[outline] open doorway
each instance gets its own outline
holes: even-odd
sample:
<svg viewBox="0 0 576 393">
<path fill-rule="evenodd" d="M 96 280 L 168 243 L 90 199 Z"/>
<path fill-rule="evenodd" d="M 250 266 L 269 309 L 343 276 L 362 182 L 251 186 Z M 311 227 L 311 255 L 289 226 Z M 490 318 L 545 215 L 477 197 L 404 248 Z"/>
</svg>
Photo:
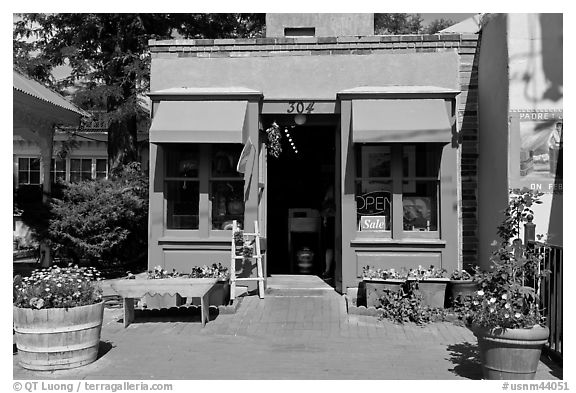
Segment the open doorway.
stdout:
<svg viewBox="0 0 576 393">
<path fill-rule="evenodd" d="M 269 157 L 267 175 L 268 195 L 267 224 L 268 232 L 267 267 L 269 274 L 312 274 L 328 279 L 334 275 L 334 249 L 335 230 L 334 226 L 335 204 L 334 194 L 336 121 L 325 121 L 315 124 L 284 126 L 278 120 L 282 133 L 282 152 L 279 158 Z M 327 257 L 330 269 L 327 273 Z"/>
</svg>

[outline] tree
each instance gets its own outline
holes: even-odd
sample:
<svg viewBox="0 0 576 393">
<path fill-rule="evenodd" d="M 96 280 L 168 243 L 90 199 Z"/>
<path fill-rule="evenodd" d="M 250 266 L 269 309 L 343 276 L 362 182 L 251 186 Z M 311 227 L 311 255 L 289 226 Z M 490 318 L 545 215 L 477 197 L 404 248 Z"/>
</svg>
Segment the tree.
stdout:
<svg viewBox="0 0 576 393">
<path fill-rule="evenodd" d="M 379 35 L 402 34 L 421 34 L 424 28 L 422 24 L 423 20 L 419 14 L 395 13 L 386 13 L 382 14 L 375 14 L 375 33 Z"/>
<path fill-rule="evenodd" d="M 109 167 L 112 173 L 123 165 L 137 160 L 137 125 L 139 120 L 147 118 L 147 110 L 141 105 L 143 94 L 149 90 L 150 62 L 148 39 L 193 38 L 222 38 L 260 35 L 264 25 L 264 14 L 21 14 L 20 19 L 14 23 L 13 40 L 14 65 L 34 78 L 61 92 L 72 91 L 73 101 L 84 109 L 98 109 L 107 111 L 108 123 L 108 147 Z M 53 68 L 62 65 L 70 65 L 71 75 L 61 81 L 55 81 L 51 73 Z"/>
<path fill-rule="evenodd" d="M 439 18 L 441 19 L 436 19 L 429 23 L 425 30 L 426 34 L 435 34 L 444 29 L 455 24 L 451 19 L 445 18 Z"/>
</svg>

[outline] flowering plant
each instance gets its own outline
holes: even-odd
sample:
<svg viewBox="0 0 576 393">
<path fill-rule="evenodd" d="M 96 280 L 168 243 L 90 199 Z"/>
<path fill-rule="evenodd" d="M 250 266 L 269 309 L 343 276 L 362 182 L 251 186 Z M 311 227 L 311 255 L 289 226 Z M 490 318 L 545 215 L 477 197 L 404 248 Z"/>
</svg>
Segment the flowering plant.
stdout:
<svg viewBox="0 0 576 393">
<path fill-rule="evenodd" d="M 215 263 L 210 266 L 205 265 L 201 267 L 193 267 L 189 277 L 194 278 L 213 278 L 226 279 L 228 276 L 228 268 L 223 266 L 219 263 L 217 264 Z"/>
<path fill-rule="evenodd" d="M 158 265 L 153 268 L 153 269 L 148 271 L 147 274 L 147 278 L 150 279 L 159 279 L 168 278 L 179 277 L 182 275 L 174 269 L 170 272 L 169 272 Z"/>
<path fill-rule="evenodd" d="M 533 248 L 523 246 L 521 241 L 518 237 L 521 223 L 532 219 L 531 205 L 539 202 L 539 197 L 543 194 L 526 190 L 512 190 L 509 205 L 505 212 L 505 218 L 503 222 L 498 228 L 498 232 L 502 239 L 501 245 L 493 254 L 491 259 L 492 265 L 488 272 L 476 272 L 475 281 L 479 284 L 480 289 L 472 300 L 471 311 L 471 320 L 474 325 L 489 328 L 530 328 L 538 324 L 544 324 L 544 318 L 539 311 L 539 289 L 541 278 L 548 274 L 548 271 L 541 269 L 542 255 L 537 254 Z"/>
<path fill-rule="evenodd" d="M 267 130 L 266 128 L 267 140 L 266 145 L 268 149 L 268 153 L 273 157 L 278 158 L 282 152 L 281 141 L 282 134 L 281 133 L 280 128 L 276 122 L 273 122 L 271 126 Z"/>
<path fill-rule="evenodd" d="M 68 308 L 88 305 L 100 302 L 102 298 L 102 291 L 98 283 L 100 274 L 95 268 L 74 266 L 70 264 L 67 268 L 62 268 L 55 266 L 41 270 L 35 269 L 30 276 L 20 279 L 16 279 L 14 283 L 14 292 L 15 298 L 14 303 L 15 307 L 40 309 L 55 308 Z"/>
<path fill-rule="evenodd" d="M 382 269 L 380 268 L 374 269 L 369 266 L 365 266 L 363 269 L 363 278 L 368 279 L 402 279 L 406 277 L 392 268 L 390 269 Z"/>
<path fill-rule="evenodd" d="M 451 273 L 450 278 L 452 280 L 471 280 L 472 278 L 472 276 L 468 271 L 464 270 L 456 269 L 458 270 L 455 270 Z"/>
<path fill-rule="evenodd" d="M 408 278 L 419 280 L 433 279 L 438 278 L 446 278 L 447 273 L 446 269 L 440 268 L 435 268 L 432 264 L 428 269 L 424 269 L 420 264 L 417 269 L 410 269 L 408 272 Z"/>
</svg>

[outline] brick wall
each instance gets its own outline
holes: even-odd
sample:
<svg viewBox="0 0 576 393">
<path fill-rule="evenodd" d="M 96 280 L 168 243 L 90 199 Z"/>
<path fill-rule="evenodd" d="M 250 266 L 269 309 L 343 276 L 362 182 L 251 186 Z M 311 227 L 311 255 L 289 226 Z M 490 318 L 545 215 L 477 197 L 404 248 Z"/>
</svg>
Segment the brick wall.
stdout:
<svg viewBox="0 0 576 393">
<path fill-rule="evenodd" d="M 461 132 L 461 204 L 460 209 L 462 254 L 461 258 L 465 266 L 478 263 L 478 208 L 477 191 L 478 179 L 477 174 L 478 152 L 478 74 L 479 38 L 477 34 L 436 34 L 432 35 L 363 36 L 329 37 L 293 37 L 226 39 L 170 40 L 163 41 L 150 40 L 149 44 L 152 58 L 176 58 L 195 57 L 206 58 L 229 57 L 251 57 L 341 55 L 365 55 L 391 53 L 410 53 L 455 51 L 459 54 L 460 62 L 459 74 L 461 93 L 458 97 L 458 127 Z"/>
</svg>

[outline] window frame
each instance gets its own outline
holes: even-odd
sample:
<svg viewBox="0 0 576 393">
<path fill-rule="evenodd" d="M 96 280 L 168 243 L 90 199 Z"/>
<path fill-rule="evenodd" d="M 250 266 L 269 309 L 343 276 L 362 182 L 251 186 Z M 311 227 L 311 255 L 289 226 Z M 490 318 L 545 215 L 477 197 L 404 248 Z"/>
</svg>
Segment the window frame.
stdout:
<svg viewBox="0 0 576 393">
<path fill-rule="evenodd" d="M 193 178 L 191 177 L 167 177 L 167 156 L 170 151 L 170 144 L 162 145 L 163 155 L 163 220 L 164 236 L 181 238 L 179 237 L 209 238 L 226 240 L 230 239 L 230 230 L 212 229 L 212 183 L 219 181 L 233 181 L 242 182 L 243 188 L 245 180 L 243 175 L 239 173 L 238 177 L 226 176 L 219 177 L 212 174 L 212 152 L 215 147 L 214 144 L 202 143 L 191 143 L 188 145 L 194 145 L 198 146 L 198 176 Z M 168 208 L 167 190 L 166 185 L 167 181 L 183 181 L 181 180 L 197 181 L 199 185 L 199 193 L 198 214 L 199 218 L 198 229 L 168 229 L 167 225 L 168 219 Z M 240 150 L 242 145 L 238 145 Z"/>
<path fill-rule="evenodd" d="M 17 176 L 16 183 L 18 187 L 21 185 L 43 185 L 42 172 L 42 168 L 41 157 L 37 156 L 16 156 L 17 170 Z M 31 183 L 30 181 L 31 175 L 30 177 L 31 172 L 38 172 L 39 177 L 38 178 L 38 183 Z M 31 171 L 31 164 L 32 160 L 38 160 L 39 164 L 39 168 L 38 171 Z M 26 172 L 28 176 L 28 182 L 20 182 L 20 172 Z M 28 168 L 25 170 L 21 170 L 20 159 L 28 160 Z"/>
<path fill-rule="evenodd" d="M 356 192 L 358 183 L 363 181 L 372 180 L 391 181 L 392 186 L 391 197 L 390 231 L 361 231 L 356 226 L 356 239 L 379 238 L 386 240 L 433 239 L 440 239 L 442 222 L 441 215 L 441 160 L 442 150 L 439 143 L 431 143 L 423 142 L 421 143 L 411 142 L 409 143 L 357 143 L 354 147 L 354 159 L 356 166 L 362 163 L 363 159 L 361 156 L 363 146 L 378 147 L 390 146 L 391 151 L 390 170 L 390 177 L 373 177 L 359 176 L 358 168 L 355 169 L 354 178 L 354 212 L 356 220 L 358 220 L 357 209 L 357 196 Z M 436 181 L 436 213 L 437 221 L 436 230 L 432 231 L 407 231 L 403 229 L 404 225 L 403 200 L 403 185 L 404 181 Z M 434 149 L 435 154 L 439 154 L 438 161 L 438 172 L 436 176 L 423 176 L 409 175 L 404 178 L 403 167 L 403 147 L 417 144 L 438 145 L 438 150 Z"/>
<path fill-rule="evenodd" d="M 91 160 L 91 178 L 88 180 L 93 180 L 97 179 L 96 174 L 96 164 L 97 160 L 104 160 L 106 163 L 106 174 L 105 179 L 108 179 L 108 158 L 104 156 L 77 156 L 67 157 L 64 159 L 59 159 L 59 157 L 55 155 L 50 159 L 50 180 L 51 184 L 55 184 L 54 178 L 56 172 L 55 167 L 57 159 L 65 163 L 65 181 L 70 182 L 71 164 L 71 160 L 75 159 L 86 160 Z M 20 172 L 22 171 L 20 167 L 20 159 L 29 159 L 27 160 L 37 159 L 42 163 L 42 159 L 40 156 L 26 155 L 20 156 L 15 154 L 14 161 L 16 168 L 15 172 L 16 176 L 16 186 L 25 185 L 42 185 L 44 181 L 42 171 L 40 166 L 40 181 L 38 184 L 29 182 L 25 183 L 20 183 Z M 30 166 L 29 162 L 28 169 Z M 29 168 L 28 173 L 30 172 Z"/>
</svg>

